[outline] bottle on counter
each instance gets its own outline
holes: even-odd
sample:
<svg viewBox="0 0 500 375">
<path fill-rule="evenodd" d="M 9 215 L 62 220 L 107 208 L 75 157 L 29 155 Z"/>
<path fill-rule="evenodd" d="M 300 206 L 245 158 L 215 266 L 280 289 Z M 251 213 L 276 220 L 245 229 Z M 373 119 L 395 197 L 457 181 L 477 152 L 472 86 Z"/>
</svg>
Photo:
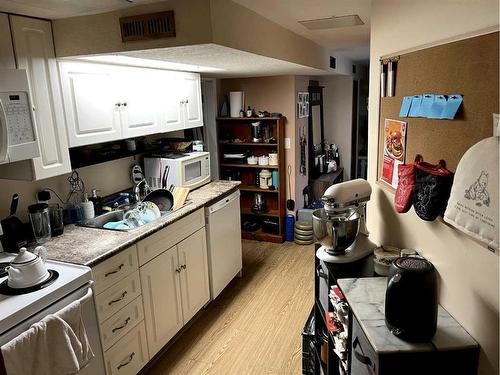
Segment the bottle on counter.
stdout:
<svg viewBox="0 0 500 375">
<path fill-rule="evenodd" d="M 102 197 L 98 196 L 97 193 L 100 190 L 94 189 L 92 189 L 91 194 L 92 194 L 88 201 L 91 201 L 93 203 L 94 211 L 95 216 L 98 216 L 102 214 Z"/>
</svg>

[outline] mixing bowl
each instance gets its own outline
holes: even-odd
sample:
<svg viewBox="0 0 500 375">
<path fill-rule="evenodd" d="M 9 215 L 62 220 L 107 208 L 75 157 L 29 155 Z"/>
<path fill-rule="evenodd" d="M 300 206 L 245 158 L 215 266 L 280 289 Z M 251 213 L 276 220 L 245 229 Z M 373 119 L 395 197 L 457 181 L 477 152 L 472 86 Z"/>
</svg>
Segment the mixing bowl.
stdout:
<svg viewBox="0 0 500 375">
<path fill-rule="evenodd" d="M 358 234 L 360 223 L 360 215 L 355 209 L 347 209 L 340 212 L 327 212 L 323 209 L 318 209 L 313 212 L 313 230 L 315 238 L 320 244 L 326 248 L 329 253 L 336 254 L 343 254 L 347 248 L 352 245 Z"/>
</svg>

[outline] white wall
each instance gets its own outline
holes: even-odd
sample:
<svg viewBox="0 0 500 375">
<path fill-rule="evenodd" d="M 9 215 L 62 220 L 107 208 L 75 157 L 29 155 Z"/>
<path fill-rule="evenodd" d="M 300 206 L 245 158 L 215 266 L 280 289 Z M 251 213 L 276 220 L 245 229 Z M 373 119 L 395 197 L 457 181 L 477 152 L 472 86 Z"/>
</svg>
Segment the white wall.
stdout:
<svg viewBox="0 0 500 375">
<path fill-rule="evenodd" d="M 320 81 L 320 85 L 324 86 L 324 95 L 323 99 L 324 109 L 324 124 L 325 140 L 329 143 L 336 143 L 339 147 L 341 158 L 341 164 L 344 168 L 344 180 L 350 179 L 351 159 L 352 105 L 353 107 L 353 79 L 351 76 L 337 75 L 325 77 Z"/>
<path fill-rule="evenodd" d="M 368 177 L 373 189 L 372 199 L 368 207 L 368 224 L 373 240 L 378 243 L 418 249 L 436 266 L 440 279 L 440 302 L 468 331 L 481 345 L 479 375 L 498 374 L 498 322 L 499 300 L 498 257 L 463 234 L 438 221 L 429 223 L 418 219 L 413 211 L 403 215 L 395 214 L 393 207 L 393 194 L 382 189 L 376 184 L 379 105 L 379 67 L 377 63 L 380 57 L 468 34 L 477 34 L 479 30 L 498 26 L 498 0 L 453 1 L 415 0 L 372 0 L 371 33 L 370 103 L 369 108 L 369 166 Z"/>
</svg>

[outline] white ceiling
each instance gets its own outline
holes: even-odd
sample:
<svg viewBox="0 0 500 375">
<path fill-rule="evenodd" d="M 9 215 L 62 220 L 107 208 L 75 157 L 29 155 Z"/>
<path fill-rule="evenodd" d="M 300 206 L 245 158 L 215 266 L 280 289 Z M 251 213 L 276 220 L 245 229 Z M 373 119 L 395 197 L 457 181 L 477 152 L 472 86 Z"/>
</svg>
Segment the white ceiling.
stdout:
<svg viewBox="0 0 500 375">
<path fill-rule="evenodd" d="M 341 52 L 345 56 L 354 61 L 365 61 L 369 59 L 370 13 L 371 9 L 370 0 L 232 0 L 235 2 L 282 26 L 331 50 Z M 309 30 L 297 21 L 326 18 L 334 16 L 343 16 L 357 14 L 365 24 L 360 26 L 356 26 L 326 30 Z"/>
<path fill-rule="evenodd" d="M 138 51 L 124 52 L 119 54 L 126 56 L 147 59 L 166 61 L 175 63 L 192 65 L 192 68 L 186 70 L 204 72 L 207 76 L 220 77 L 250 77 L 254 76 L 291 75 L 323 75 L 327 72 L 320 70 L 285 61 L 254 54 L 231 48 L 215 44 L 204 44 L 198 45 Z M 211 70 L 206 68 L 216 68 Z"/>
<path fill-rule="evenodd" d="M 103 13 L 119 9 L 142 4 L 158 2 L 160 0 L 133 0 L 130 2 L 126 0 L 0 0 L 0 11 L 51 19 L 63 18 L 91 14 Z"/>
</svg>

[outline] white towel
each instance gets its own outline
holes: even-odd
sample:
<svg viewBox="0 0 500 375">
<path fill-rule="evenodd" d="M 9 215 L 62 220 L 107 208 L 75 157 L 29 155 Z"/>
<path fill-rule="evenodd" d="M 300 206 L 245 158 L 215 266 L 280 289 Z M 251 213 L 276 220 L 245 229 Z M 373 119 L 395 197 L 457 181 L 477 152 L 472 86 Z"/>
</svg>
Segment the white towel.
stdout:
<svg viewBox="0 0 500 375">
<path fill-rule="evenodd" d="M 56 314 L 48 316 L 33 325 L 25 332 L 1 347 L 1 353 L 3 357 L 7 375 L 15 375 L 19 374 L 28 375 L 59 375 L 74 374 L 87 365 L 94 355 L 90 346 L 82 320 L 80 301 L 75 301 Z"/>
</svg>

